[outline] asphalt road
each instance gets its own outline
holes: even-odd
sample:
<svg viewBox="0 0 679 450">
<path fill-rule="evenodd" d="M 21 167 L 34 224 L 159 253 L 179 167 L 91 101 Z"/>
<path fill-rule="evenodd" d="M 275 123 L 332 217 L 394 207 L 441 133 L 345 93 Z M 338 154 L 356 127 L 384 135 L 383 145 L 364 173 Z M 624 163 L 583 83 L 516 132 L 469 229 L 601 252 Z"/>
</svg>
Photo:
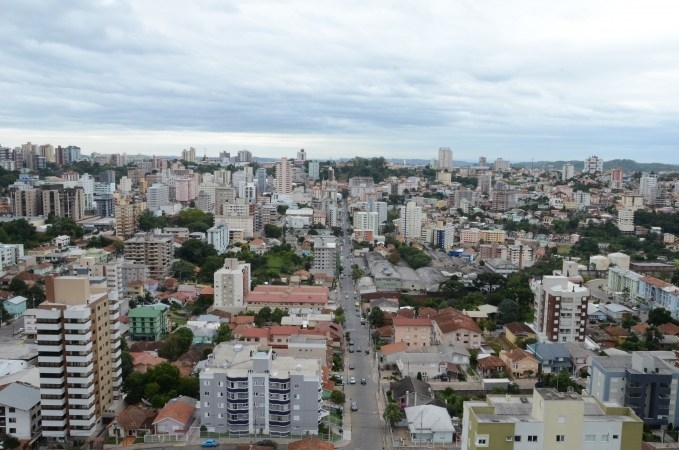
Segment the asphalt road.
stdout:
<svg viewBox="0 0 679 450">
<path fill-rule="evenodd" d="M 344 361 L 345 369 L 345 380 L 344 391 L 349 405 L 352 400 L 357 402 L 358 411 L 352 412 L 347 408 L 347 414 L 351 414 L 351 444 L 344 448 L 359 450 L 377 450 L 383 448 L 383 437 L 377 400 L 378 388 L 377 366 L 375 360 L 375 352 L 370 340 L 369 329 L 366 325 L 362 325 L 358 315 L 360 308 L 356 308 L 354 294 L 356 287 L 351 277 L 352 255 L 351 249 L 352 245 L 350 236 L 346 235 L 348 224 L 346 203 L 343 203 L 341 215 L 343 229 L 345 234 L 342 238 L 343 249 L 341 256 L 341 262 L 344 267 L 344 275 L 341 280 L 340 287 L 340 303 L 346 313 L 345 331 L 348 331 L 356 349 L 361 348 L 361 352 L 346 353 Z M 355 376 L 356 384 L 348 384 L 351 376 Z M 361 378 L 366 378 L 367 385 L 360 385 Z M 364 352 L 366 347 L 371 351 L 367 356 Z M 353 371 L 349 369 L 351 363 L 354 367 Z"/>
<path fill-rule="evenodd" d="M 20 317 L 8 324 L 4 324 L 0 329 L 0 343 L 5 342 L 14 342 L 18 338 L 22 337 L 17 331 L 24 326 L 24 317 Z"/>
</svg>

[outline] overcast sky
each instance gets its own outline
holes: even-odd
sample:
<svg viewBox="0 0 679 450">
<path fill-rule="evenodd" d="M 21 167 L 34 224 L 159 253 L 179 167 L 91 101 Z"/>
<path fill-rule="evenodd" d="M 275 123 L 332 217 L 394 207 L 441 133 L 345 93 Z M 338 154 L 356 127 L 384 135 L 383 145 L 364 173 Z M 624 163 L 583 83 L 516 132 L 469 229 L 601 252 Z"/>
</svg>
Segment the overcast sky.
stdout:
<svg viewBox="0 0 679 450">
<path fill-rule="evenodd" d="M 679 25 L 679 1 L 537 1 L 289 0 L 134 0 L 0 0 L 0 144 L 13 147 L 25 142 L 80 145 L 86 153 L 94 151 L 176 155 L 190 145 L 215 157 L 222 150 L 250 149 L 256 156 L 293 156 L 298 148 L 306 148 L 310 158 L 369 156 L 433 158 L 441 145 L 453 148 L 455 160 L 475 160 L 481 155 L 513 161 L 579 159 L 595 154 L 605 159 L 628 158 L 639 161 L 679 163 Z"/>
</svg>

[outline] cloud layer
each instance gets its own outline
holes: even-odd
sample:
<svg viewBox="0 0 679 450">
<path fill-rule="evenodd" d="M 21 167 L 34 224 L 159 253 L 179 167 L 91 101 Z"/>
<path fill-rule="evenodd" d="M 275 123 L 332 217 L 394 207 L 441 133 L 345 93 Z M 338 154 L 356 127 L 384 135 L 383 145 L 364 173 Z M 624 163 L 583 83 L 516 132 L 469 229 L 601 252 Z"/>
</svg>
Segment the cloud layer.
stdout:
<svg viewBox="0 0 679 450">
<path fill-rule="evenodd" d="M 218 151 L 248 148 L 262 156 L 281 156 L 304 146 L 313 157 L 368 155 L 433 158 L 439 145 L 453 147 L 456 159 L 475 159 L 480 155 L 514 160 L 551 159 L 558 153 L 580 158 L 594 153 L 607 159 L 619 157 L 678 163 L 677 132 L 679 61 L 675 56 L 679 43 L 679 28 L 675 25 L 679 4 L 664 0 L 648 5 L 633 1 L 574 1 L 561 3 L 534 1 L 388 1 L 234 0 L 230 1 L 118 0 L 98 1 L 0 0 L 0 88 L 4 107 L 0 109 L 0 143 L 13 146 L 24 141 L 79 144 L 87 151 L 117 151 L 174 154 L 190 144 L 215 156 Z"/>
</svg>

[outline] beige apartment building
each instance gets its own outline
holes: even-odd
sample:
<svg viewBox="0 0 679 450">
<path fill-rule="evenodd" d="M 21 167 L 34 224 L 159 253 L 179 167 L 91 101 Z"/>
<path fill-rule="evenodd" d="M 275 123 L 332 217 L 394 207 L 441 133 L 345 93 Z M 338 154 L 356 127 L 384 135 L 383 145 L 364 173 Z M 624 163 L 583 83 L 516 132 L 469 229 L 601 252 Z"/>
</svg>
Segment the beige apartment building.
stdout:
<svg viewBox="0 0 679 450">
<path fill-rule="evenodd" d="M 412 318 L 397 316 L 393 318 L 393 329 L 394 343 L 404 342 L 410 347 L 428 347 L 432 345 L 432 321 L 427 318 Z"/>
<path fill-rule="evenodd" d="M 72 438 L 85 438 L 93 436 L 101 429 L 103 417 L 112 417 L 115 413 L 112 405 L 119 399 L 122 381 L 120 332 L 118 328 L 119 303 L 109 299 L 105 288 L 101 290 L 91 289 L 88 277 L 57 277 L 47 276 L 45 282 L 46 300 L 36 309 L 35 314 L 38 349 L 38 366 L 40 370 L 40 387 L 42 411 L 42 435 L 46 438 L 61 441 Z"/>
<path fill-rule="evenodd" d="M 147 206 L 145 202 L 137 201 L 139 202 L 122 200 L 114 206 L 114 210 L 116 235 L 123 238 L 126 238 L 133 235 L 136 231 L 138 218 L 143 212 L 147 210 Z"/>
<path fill-rule="evenodd" d="M 125 259 L 138 263 L 147 265 L 149 268 L 149 273 L 150 277 L 156 280 L 163 280 L 168 274 L 172 263 L 174 252 L 172 237 L 167 235 L 158 235 L 151 233 L 136 233 L 133 238 L 126 240 L 124 244 L 124 253 Z"/>
</svg>

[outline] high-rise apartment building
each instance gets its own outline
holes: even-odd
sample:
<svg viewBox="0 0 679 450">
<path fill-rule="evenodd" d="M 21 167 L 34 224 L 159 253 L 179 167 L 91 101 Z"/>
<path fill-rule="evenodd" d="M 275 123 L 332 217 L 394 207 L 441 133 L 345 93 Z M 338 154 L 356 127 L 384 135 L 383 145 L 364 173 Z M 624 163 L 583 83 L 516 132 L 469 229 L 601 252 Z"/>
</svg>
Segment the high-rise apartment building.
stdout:
<svg viewBox="0 0 679 450">
<path fill-rule="evenodd" d="M 489 195 L 491 194 L 492 186 L 492 172 L 484 172 L 478 175 L 478 187 L 481 194 L 484 195 L 484 194 Z"/>
<path fill-rule="evenodd" d="M 622 167 L 617 167 L 611 170 L 611 181 L 610 186 L 612 190 L 622 190 L 624 186 L 623 182 L 624 176 L 624 172 Z"/>
<path fill-rule="evenodd" d="M 149 275 L 156 280 L 163 280 L 169 273 L 174 255 L 174 245 L 171 236 L 148 233 L 136 233 L 133 238 L 127 239 L 124 243 L 124 255 L 126 259 L 136 263 L 145 264 L 149 269 Z"/>
<path fill-rule="evenodd" d="M 300 149 L 297 153 L 297 155 L 296 160 L 299 161 L 303 162 L 306 161 L 307 157 L 306 153 L 304 149 Z"/>
<path fill-rule="evenodd" d="M 540 279 L 534 279 L 530 287 L 534 294 L 535 324 L 536 330 L 550 342 L 583 342 L 585 338 L 585 332 L 587 324 L 587 308 L 590 295 L 589 289 L 581 284 L 576 284 L 569 281 L 567 277 L 561 276 L 544 276 Z"/>
<path fill-rule="evenodd" d="M 42 199 L 42 214 L 46 217 L 52 215 L 56 217 L 67 217 L 79 222 L 85 215 L 85 205 L 84 190 L 80 187 L 68 188 L 58 184 L 52 185 L 44 185 L 41 187 Z"/>
<path fill-rule="evenodd" d="M 242 151 L 238 151 L 237 157 L 237 161 L 240 163 L 248 163 L 252 162 L 252 154 L 250 151 L 246 150 L 240 150 Z"/>
<path fill-rule="evenodd" d="M 196 161 L 196 152 L 195 148 L 191 147 L 187 150 L 187 149 L 182 150 L 182 152 L 181 159 L 191 163 L 195 163 Z"/>
<path fill-rule="evenodd" d="M 250 264 L 241 262 L 234 258 L 226 258 L 224 262 L 224 267 L 214 272 L 214 308 L 226 307 L 242 307 L 245 303 L 245 298 L 251 289 L 251 271 Z"/>
<path fill-rule="evenodd" d="M 408 240 L 417 239 L 421 239 L 422 219 L 422 208 L 418 206 L 412 200 L 404 206 L 400 206 L 400 219 L 398 219 L 401 226 L 400 230 L 402 235 Z"/>
<path fill-rule="evenodd" d="M 497 158 L 494 162 L 494 170 L 497 171 L 509 171 L 510 169 L 510 161 L 506 160 L 502 158 Z"/>
<path fill-rule="evenodd" d="M 42 193 L 40 189 L 12 189 L 11 193 L 14 215 L 18 217 L 35 217 L 42 214 Z"/>
<path fill-rule="evenodd" d="M 292 192 L 292 166 L 287 158 L 283 157 L 281 160 L 277 161 L 275 167 L 275 193 L 281 193 L 286 194 Z"/>
<path fill-rule="evenodd" d="M 227 433 L 232 436 L 263 435 L 274 437 L 283 437 L 295 435 L 317 434 L 322 402 L 322 369 L 319 359 L 278 356 L 272 348 L 255 345 L 245 345 L 240 342 L 228 342 L 217 345 L 207 360 L 205 369 L 200 373 L 201 425 L 214 432 Z"/>
<path fill-rule="evenodd" d="M 255 176 L 257 183 L 257 195 L 261 195 L 267 191 L 267 177 L 266 168 L 261 167 L 256 170 Z"/>
<path fill-rule="evenodd" d="M 122 380 L 120 337 L 118 326 L 119 306 L 116 301 L 110 301 L 106 290 L 100 291 L 91 290 L 88 277 L 54 277 L 48 276 L 45 281 L 45 300 L 36 310 L 36 325 L 42 411 L 42 435 L 48 439 L 63 440 L 73 438 L 87 438 L 95 435 L 102 425 L 102 416 L 114 416 L 113 402 L 118 399 Z"/>
<path fill-rule="evenodd" d="M 312 241 L 314 245 L 313 258 L 311 269 L 311 273 L 323 273 L 334 278 L 337 274 L 338 256 L 337 240 L 335 236 L 320 236 L 314 236 Z"/>
<path fill-rule="evenodd" d="M 618 211 L 617 226 L 621 233 L 626 234 L 634 234 L 634 210 L 629 208 L 623 208 Z"/>
<path fill-rule="evenodd" d="M 320 178 L 320 162 L 318 161 L 310 161 L 309 164 L 308 169 L 308 173 L 309 179 L 315 180 L 319 180 Z"/>
<path fill-rule="evenodd" d="M 643 174 L 640 179 L 639 184 L 639 194 L 644 197 L 644 202 L 648 204 L 653 204 L 658 194 L 658 178 L 656 173 L 652 172 L 649 174 Z"/>
<path fill-rule="evenodd" d="M 597 173 L 603 173 L 603 166 L 604 160 L 596 156 L 590 156 L 584 160 L 584 164 L 583 173 L 593 174 Z"/>
<path fill-rule="evenodd" d="M 225 253 L 228 248 L 230 243 L 229 228 L 227 224 L 221 224 L 210 228 L 206 231 L 207 243 L 213 246 L 219 254 Z"/>
<path fill-rule="evenodd" d="M 643 433 L 643 423 L 631 409 L 614 404 L 601 402 L 591 396 L 578 394 L 573 392 L 559 392 L 551 388 L 535 388 L 532 396 L 510 395 L 488 395 L 485 401 L 464 401 L 461 450 L 509 449 L 572 450 L 603 449 L 620 450 L 641 448 Z"/>
<path fill-rule="evenodd" d="M 574 177 L 575 172 L 574 171 L 574 167 L 573 165 L 569 163 L 565 163 L 562 167 L 562 181 L 566 181 Z"/>
<path fill-rule="evenodd" d="M 170 191 L 168 186 L 157 183 L 155 183 L 148 188 L 146 196 L 146 201 L 148 209 L 153 212 L 161 210 L 162 207 L 167 206 L 170 202 Z"/>
<path fill-rule="evenodd" d="M 116 235 L 124 239 L 133 235 L 137 229 L 139 216 L 147 209 L 146 203 L 141 201 L 132 201 L 122 200 L 116 204 L 114 210 L 116 231 Z"/>
<path fill-rule="evenodd" d="M 453 170 L 453 155 L 452 150 L 448 147 L 441 147 L 438 151 L 438 156 L 437 169 L 444 170 Z"/>
</svg>

